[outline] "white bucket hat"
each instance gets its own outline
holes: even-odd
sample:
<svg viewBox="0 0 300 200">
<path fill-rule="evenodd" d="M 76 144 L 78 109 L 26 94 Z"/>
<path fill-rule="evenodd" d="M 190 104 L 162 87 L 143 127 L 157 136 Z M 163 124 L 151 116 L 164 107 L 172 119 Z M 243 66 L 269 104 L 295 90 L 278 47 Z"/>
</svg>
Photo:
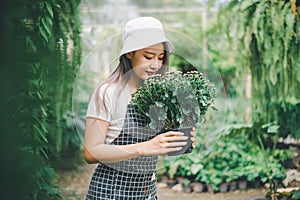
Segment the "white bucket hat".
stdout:
<svg viewBox="0 0 300 200">
<path fill-rule="evenodd" d="M 120 55 L 137 50 L 141 49 L 160 43 L 165 42 L 166 46 L 165 47 L 169 54 L 173 53 L 174 51 L 174 47 L 170 41 L 166 38 L 161 22 L 157 19 L 153 17 L 139 17 L 134 19 L 127 22 L 123 30 L 122 37 L 123 46 Z"/>
</svg>

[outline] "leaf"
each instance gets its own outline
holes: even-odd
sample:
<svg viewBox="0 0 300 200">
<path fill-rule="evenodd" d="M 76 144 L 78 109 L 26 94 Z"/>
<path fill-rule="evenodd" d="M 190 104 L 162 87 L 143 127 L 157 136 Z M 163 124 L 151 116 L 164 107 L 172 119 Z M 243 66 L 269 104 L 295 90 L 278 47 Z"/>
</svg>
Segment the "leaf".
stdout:
<svg viewBox="0 0 300 200">
<path fill-rule="evenodd" d="M 187 115 L 191 113 L 191 110 L 190 109 L 182 108 L 182 111 L 184 115 Z"/>
<path fill-rule="evenodd" d="M 155 105 L 159 108 L 163 108 L 164 106 L 164 104 L 160 102 L 157 102 L 156 100 Z"/>
<path fill-rule="evenodd" d="M 268 177 L 262 177 L 260 178 L 263 184 L 264 183 L 268 180 Z"/>
<path fill-rule="evenodd" d="M 276 85 L 277 81 L 277 74 L 276 67 L 271 67 L 269 71 L 269 76 L 270 80 L 273 85 Z M 271 66 L 274 66 L 274 64 L 272 65 L 271 63 Z"/>
<path fill-rule="evenodd" d="M 240 9 L 245 12 L 246 9 L 249 9 L 250 6 L 253 6 L 257 3 L 261 1 L 259 0 L 252 0 L 248 1 L 243 1 L 239 4 L 242 4 L 240 5 Z"/>
<path fill-rule="evenodd" d="M 300 189 L 299 189 L 293 193 L 292 198 L 295 199 L 296 199 L 300 198 Z"/>
<path fill-rule="evenodd" d="M 48 115 L 43 106 L 40 105 L 40 109 L 41 107 L 42 113 L 45 114 L 43 115 L 47 117 Z"/>
<path fill-rule="evenodd" d="M 268 126 L 267 132 L 270 133 L 277 133 L 280 127 L 279 125 L 273 125 L 269 127 Z"/>
<path fill-rule="evenodd" d="M 176 102 L 176 98 L 172 98 L 171 101 L 171 103 L 175 104 Z"/>
<path fill-rule="evenodd" d="M 199 173 L 201 173 L 201 171 L 199 170 L 203 169 L 204 166 L 202 164 L 194 163 L 193 163 L 191 167 L 191 171 L 193 175 L 195 175 Z"/>
<path fill-rule="evenodd" d="M 25 37 L 26 44 L 28 47 L 29 45 L 35 54 L 37 51 L 36 45 L 33 43 L 32 39 L 28 36 Z"/>
<path fill-rule="evenodd" d="M 173 179 L 177 171 L 179 164 L 178 162 L 174 162 L 176 163 L 172 163 L 170 166 L 170 169 L 168 170 L 168 174 L 171 179 Z"/>
<path fill-rule="evenodd" d="M 47 11 L 48 11 L 49 15 L 53 18 L 53 11 L 52 7 L 49 3 L 49 2 L 46 1 L 45 3 Z"/>
<path fill-rule="evenodd" d="M 33 128 L 37 131 L 43 140 L 48 143 L 48 141 L 44 133 L 41 129 L 36 126 L 38 125 L 33 124 Z"/>
<path fill-rule="evenodd" d="M 47 154 L 43 148 L 40 149 L 40 150 L 46 159 L 48 159 L 48 155 Z"/>
<path fill-rule="evenodd" d="M 44 28 L 47 32 L 49 36 L 51 33 L 51 31 L 49 26 L 47 22 L 46 22 L 44 17 L 40 19 L 42 20 L 41 21 Z"/>
<path fill-rule="evenodd" d="M 53 22 L 51 18 L 49 17 L 45 17 L 47 24 L 51 26 L 53 25 Z"/>
<path fill-rule="evenodd" d="M 49 41 L 47 35 L 41 26 L 39 27 L 39 31 L 41 35 L 48 44 L 48 42 Z"/>
</svg>

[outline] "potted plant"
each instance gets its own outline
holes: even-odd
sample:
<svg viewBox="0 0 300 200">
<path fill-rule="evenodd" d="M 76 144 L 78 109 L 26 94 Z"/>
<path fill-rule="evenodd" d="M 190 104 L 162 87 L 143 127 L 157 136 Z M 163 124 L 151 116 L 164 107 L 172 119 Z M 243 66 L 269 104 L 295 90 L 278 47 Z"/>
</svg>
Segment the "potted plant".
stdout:
<svg viewBox="0 0 300 200">
<path fill-rule="evenodd" d="M 164 164 L 166 168 L 166 173 L 168 177 L 167 184 L 169 188 L 171 188 L 179 182 L 176 178 L 177 175 L 178 177 L 177 171 L 181 164 L 182 166 L 182 160 L 174 160 L 176 161 L 169 159 L 164 159 Z"/>
<path fill-rule="evenodd" d="M 177 130 L 183 132 L 188 136 L 192 126 L 196 126 L 202 119 L 209 107 L 214 108 L 213 104 L 213 100 L 215 96 L 215 89 L 203 75 L 203 74 L 196 71 L 188 72 L 184 74 L 178 72 L 168 72 L 164 75 L 157 74 L 147 79 L 141 87 L 132 95 L 131 104 L 136 111 L 147 119 L 147 127 L 157 130 L 161 133 L 170 130 Z M 168 155 L 176 155 L 189 152 L 191 151 L 191 144 L 189 141 L 183 152 L 179 152 L 170 154 Z"/>
<path fill-rule="evenodd" d="M 181 183 L 183 191 L 183 192 L 188 193 L 192 192 L 192 190 L 191 181 L 189 179 L 185 178 L 186 179 L 183 179 L 182 183 Z"/>
<path fill-rule="evenodd" d="M 195 163 L 191 165 L 192 172 L 193 174 L 195 178 L 194 177 L 194 182 L 191 184 L 193 188 L 193 191 L 197 193 L 203 192 L 205 190 L 205 186 L 206 186 L 204 182 L 202 180 L 202 176 L 203 164 L 201 163 Z"/>
<path fill-rule="evenodd" d="M 238 170 L 239 168 L 237 166 L 233 165 L 231 165 L 228 169 L 224 171 L 225 178 L 225 182 L 228 183 L 227 190 L 231 191 L 235 191 L 237 189 L 238 185 L 238 181 L 237 181 L 240 176 L 240 172 Z M 238 161 L 240 161 L 240 159 L 238 158 L 234 158 Z"/>
<path fill-rule="evenodd" d="M 237 181 L 231 181 L 229 184 L 229 191 L 233 191 L 237 190 L 237 183 L 238 185 Z"/>
<path fill-rule="evenodd" d="M 199 181 L 196 181 L 191 184 L 194 192 L 199 193 L 203 192 L 205 189 L 205 184 L 204 183 Z"/>
<path fill-rule="evenodd" d="M 218 192 L 220 188 L 219 187 L 223 180 L 222 175 L 222 171 L 220 171 L 212 167 L 211 169 L 210 166 L 205 166 L 205 168 L 202 172 L 201 181 L 206 183 L 207 185 L 208 192 L 212 193 L 217 192 Z"/>
<path fill-rule="evenodd" d="M 190 156 L 191 163 L 190 166 L 190 171 L 193 177 L 193 183 L 191 184 L 193 188 L 193 191 L 197 193 L 203 192 L 205 189 L 205 183 L 201 181 L 202 177 L 202 171 L 204 167 L 202 159 L 199 155 L 198 152 L 193 151 L 195 152 L 191 153 L 195 155 L 196 156 Z M 198 157 L 197 155 L 198 154 Z"/>
</svg>

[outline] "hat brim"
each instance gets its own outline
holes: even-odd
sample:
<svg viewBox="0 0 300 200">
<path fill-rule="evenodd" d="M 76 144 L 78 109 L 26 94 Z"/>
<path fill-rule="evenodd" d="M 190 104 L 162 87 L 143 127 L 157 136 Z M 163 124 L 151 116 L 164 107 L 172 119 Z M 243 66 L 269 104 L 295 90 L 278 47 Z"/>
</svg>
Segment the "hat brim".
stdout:
<svg viewBox="0 0 300 200">
<path fill-rule="evenodd" d="M 142 29 L 144 30 L 139 30 L 131 31 L 125 39 L 124 37 L 123 45 L 122 49 L 120 53 L 120 56 L 127 53 L 146 48 L 153 45 L 161 43 L 165 43 L 165 50 L 169 53 L 167 54 L 172 54 L 174 51 L 174 47 L 170 40 L 167 39 L 164 34 L 163 30 L 159 29 Z"/>
</svg>

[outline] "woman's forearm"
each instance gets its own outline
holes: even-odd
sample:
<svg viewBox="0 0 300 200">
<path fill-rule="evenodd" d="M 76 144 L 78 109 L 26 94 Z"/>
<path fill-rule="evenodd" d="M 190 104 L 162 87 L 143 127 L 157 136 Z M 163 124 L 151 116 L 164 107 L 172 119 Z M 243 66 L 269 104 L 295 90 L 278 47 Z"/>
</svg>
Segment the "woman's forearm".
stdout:
<svg viewBox="0 0 300 200">
<path fill-rule="evenodd" d="M 84 154 L 86 161 L 91 164 L 92 163 L 100 163 L 98 162 L 105 163 L 111 163 L 123 161 L 132 158 L 139 156 L 141 156 L 140 146 L 139 144 L 123 145 L 114 145 L 104 144 L 100 144 L 89 148 L 85 147 Z"/>
<path fill-rule="evenodd" d="M 85 147 L 85 158 L 88 163 L 99 163 L 97 162 L 106 163 L 111 163 L 118 162 L 132 158 L 140 156 L 163 155 L 173 151 L 177 151 L 181 149 L 187 142 L 182 142 L 188 138 L 182 134 L 184 133 L 171 131 L 157 136 L 151 140 L 139 143 L 127 145 L 117 145 L 101 144 L 95 145 L 89 148 Z"/>
<path fill-rule="evenodd" d="M 86 118 L 86 127 L 84 147 L 84 154 L 85 160 L 89 163 L 109 163 L 118 162 L 132 158 L 140 155 L 139 151 L 138 144 L 126 145 L 115 145 L 105 144 L 105 140 L 109 125 L 109 122 L 103 120 L 92 118 Z"/>
</svg>

